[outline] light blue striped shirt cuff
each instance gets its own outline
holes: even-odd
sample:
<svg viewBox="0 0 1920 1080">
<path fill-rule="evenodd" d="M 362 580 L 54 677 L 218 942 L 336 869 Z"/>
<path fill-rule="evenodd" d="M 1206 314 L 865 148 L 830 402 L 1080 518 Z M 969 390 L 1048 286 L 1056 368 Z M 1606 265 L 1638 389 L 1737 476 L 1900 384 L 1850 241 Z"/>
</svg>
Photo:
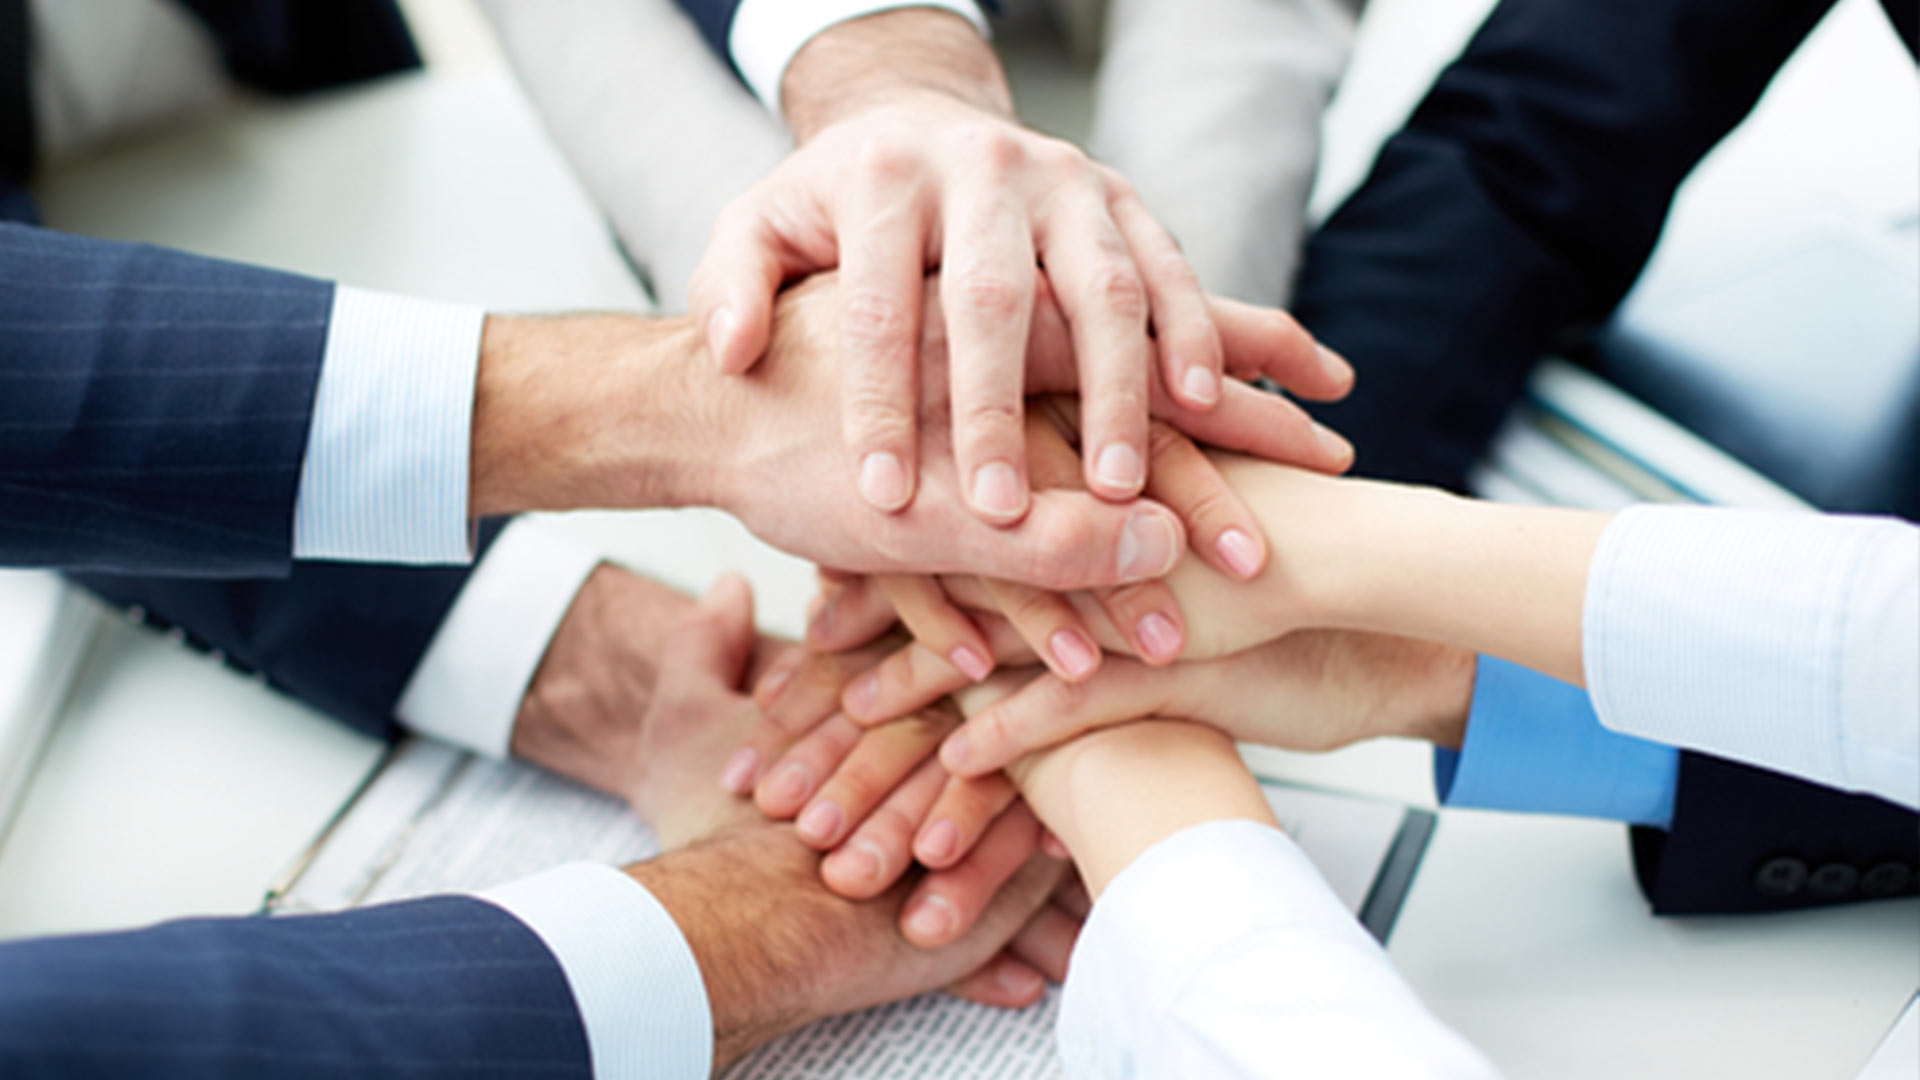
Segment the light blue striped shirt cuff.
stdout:
<svg viewBox="0 0 1920 1080">
<path fill-rule="evenodd" d="M 586 1034 L 593 1076 L 605 1080 L 706 1080 L 712 1070 L 714 1035 L 707 995 L 696 958 L 670 914 L 647 889 L 625 873 L 606 865 L 579 863 L 560 866 L 475 894 L 512 914 L 536 934 L 555 957 L 572 992 Z"/>
<path fill-rule="evenodd" d="M 293 554 L 296 559 L 412 563 L 464 563 L 472 557 L 472 534 L 468 514 L 471 426 L 484 311 L 480 309 L 344 287 L 336 289 L 294 514 Z"/>
<path fill-rule="evenodd" d="M 1448 806 L 1584 816 L 1664 828 L 1671 822 L 1678 779 L 1679 752 L 1672 747 L 1615 733 L 1602 725 L 1586 692 L 1581 688 L 1493 657 L 1480 656 L 1462 750 L 1435 749 L 1435 785 L 1441 801 Z"/>
</svg>

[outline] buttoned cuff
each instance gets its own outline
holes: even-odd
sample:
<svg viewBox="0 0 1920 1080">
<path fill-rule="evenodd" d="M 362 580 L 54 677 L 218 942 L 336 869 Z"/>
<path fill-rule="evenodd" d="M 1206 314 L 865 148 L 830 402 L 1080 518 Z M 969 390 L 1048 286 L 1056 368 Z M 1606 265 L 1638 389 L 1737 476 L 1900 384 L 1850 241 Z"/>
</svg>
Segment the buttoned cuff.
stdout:
<svg viewBox="0 0 1920 1080">
<path fill-rule="evenodd" d="M 554 956 L 570 988 L 585 1031 L 593 1076 L 607 1080 L 706 1080 L 712 1068 L 714 1038 L 709 1004 L 696 957 L 669 913 L 647 889 L 625 873 L 604 865 L 580 863 L 562 866 L 474 894 L 508 912 L 534 932 Z"/>
<path fill-rule="evenodd" d="M 1672 747 L 1611 732 L 1601 724 L 1584 689 L 1493 657 L 1481 656 L 1478 662 L 1464 742 L 1459 752 L 1435 748 L 1435 789 L 1446 806 L 1585 816 L 1664 828 L 1672 821 L 1680 752 Z"/>
<path fill-rule="evenodd" d="M 886 11 L 912 7 L 937 8 L 955 13 L 971 21 L 984 37 L 991 32 L 979 5 L 969 0 L 742 0 L 731 23 L 728 41 L 729 53 L 745 81 L 768 109 L 777 115 L 781 112 L 781 85 L 785 70 L 802 48 L 818 34 L 842 22 Z"/>
<path fill-rule="evenodd" d="M 472 557 L 468 511 L 471 426 L 484 311 L 479 309 L 339 286 L 335 293 L 294 512 L 293 554 L 296 559 L 417 563 L 464 563 Z"/>
<path fill-rule="evenodd" d="M 467 581 L 408 682 L 394 713 L 409 729 L 498 759 L 508 756 L 512 730 L 525 693 L 556 632 L 584 582 L 601 560 L 597 553 L 531 521 L 519 519 L 508 526 Z"/>
</svg>

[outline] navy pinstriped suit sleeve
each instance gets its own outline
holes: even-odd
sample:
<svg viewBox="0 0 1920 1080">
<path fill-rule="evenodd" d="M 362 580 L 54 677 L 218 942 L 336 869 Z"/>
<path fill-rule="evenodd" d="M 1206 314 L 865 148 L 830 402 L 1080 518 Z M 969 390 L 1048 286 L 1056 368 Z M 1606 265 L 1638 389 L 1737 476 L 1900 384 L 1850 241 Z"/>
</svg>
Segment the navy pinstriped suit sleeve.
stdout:
<svg viewBox="0 0 1920 1080">
<path fill-rule="evenodd" d="M 334 290 L 328 282 L 177 253 L 0 223 L 0 565 L 210 576 L 279 576 L 290 564 L 293 512 Z"/>
</svg>

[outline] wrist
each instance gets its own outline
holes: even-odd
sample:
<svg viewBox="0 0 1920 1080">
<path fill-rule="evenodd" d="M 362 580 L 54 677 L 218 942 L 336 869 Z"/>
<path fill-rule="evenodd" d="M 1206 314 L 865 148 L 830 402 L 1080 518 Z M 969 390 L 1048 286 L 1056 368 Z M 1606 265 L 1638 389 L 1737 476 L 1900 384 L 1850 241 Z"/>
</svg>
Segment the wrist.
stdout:
<svg viewBox="0 0 1920 1080">
<path fill-rule="evenodd" d="M 488 317 L 483 334 L 472 421 L 471 508 L 476 518 L 533 510 L 664 507 L 697 504 L 714 485 L 712 456 L 707 450 L 713 427 L 698 389 L 701 343 L 689 320 L 616 315 L 571 315 L 554 317 Z"/>
<path fill-rule="evenodd" d="M 996 54 L 970 21 L 954 12 L 931 8 L 905 8 L 852 19 L 829 28 L 807 42 L 789 64 L 781 80 L 781 110 L 797 141 L 803 144 L 834 123 L 880 105 L 892 105 L 917 98 L 949 104 L 957 103 L 1004 119 L 1014 116 L 1010 90 Z"/>
</svg>

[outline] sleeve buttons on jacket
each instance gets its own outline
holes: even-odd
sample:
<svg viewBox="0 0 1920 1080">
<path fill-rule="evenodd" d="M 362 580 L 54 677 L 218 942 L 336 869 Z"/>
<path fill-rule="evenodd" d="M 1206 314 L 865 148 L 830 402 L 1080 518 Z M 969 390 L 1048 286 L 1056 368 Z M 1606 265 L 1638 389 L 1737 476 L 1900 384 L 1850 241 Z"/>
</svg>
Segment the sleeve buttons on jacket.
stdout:
<svg viewBox="0 0 1920 1080">
<path fill-rule="evenodd" d="M 1913 871 L 1907 864 L 1896 861 L 1878 863 L 1868 869 L 1860 879 L 1859 888 L 1863 897 L 1878 898 L 1898 895 L 1907 891 L 1913 880 Z"/>
<path fill-rule="evenodd" d="M 1860 871 L 1849 863 L 1834 862 L 1819 866 L 1807 879 L 1806 890 L 1810 897 L 1820 900 L 1836 900 L 1851 895 L 1860 880 Z"/>
<path fill-rule="evenodd" d="M 1786 897 L 1794 895 L 1806 884 L 1809 874 L 1807 864 L 1799 859 L 1788 856 L 1780 856 L 1769 860 L 1760 867 L 1753 880 L 1754 888 L 1763 895 L 1771 897 Z"/>
</svg>

